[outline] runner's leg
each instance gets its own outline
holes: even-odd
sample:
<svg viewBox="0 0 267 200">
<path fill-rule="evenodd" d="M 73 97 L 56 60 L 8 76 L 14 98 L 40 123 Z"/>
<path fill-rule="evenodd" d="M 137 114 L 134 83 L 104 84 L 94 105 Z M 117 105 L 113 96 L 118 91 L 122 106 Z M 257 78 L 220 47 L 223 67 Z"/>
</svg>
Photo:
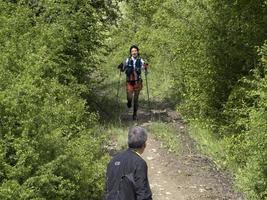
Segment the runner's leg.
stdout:
<svg viewBox="0 0 267 200">
<path fill-rule="evenodd" d="M 131 108 L 132 104 L 133 95 L 133 91 L 127 90 L 127 107 L 130 108 Z"/>
<path fill-rule="evenodd" d="M 135 90 L 134 93 L 134 107 L 133 118 L 135 121 L 137 114 L 137 112 L 139 104 L 138 102 L 139 100 L 139 96 L 140 90 Z"/>
</svg>

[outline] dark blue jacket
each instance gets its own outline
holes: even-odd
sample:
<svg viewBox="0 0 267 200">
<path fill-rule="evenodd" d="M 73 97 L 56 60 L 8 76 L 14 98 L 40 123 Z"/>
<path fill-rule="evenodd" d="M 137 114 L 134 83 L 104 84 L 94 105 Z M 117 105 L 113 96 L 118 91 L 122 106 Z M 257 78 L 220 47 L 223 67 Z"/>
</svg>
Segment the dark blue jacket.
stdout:
<svg viewBox="0 0 267 200">
<path fill-rule="evenodd" d="M 131 149 L 129 149 L 115 156 L 109 163 L 107 168 L 106 179 L 107 177 L 106 184 L 106 195 L 105 200 L 116 200 L 118 194 L 119 186 L 121 190 L 127 191 L 127 198 L 122 200 L 152 200 L 152 196 L 147 175 L 147 165 L 145 161 L 135 152 Z M 125 180 L 125 176 L 127 176 Z"/>
</svg>

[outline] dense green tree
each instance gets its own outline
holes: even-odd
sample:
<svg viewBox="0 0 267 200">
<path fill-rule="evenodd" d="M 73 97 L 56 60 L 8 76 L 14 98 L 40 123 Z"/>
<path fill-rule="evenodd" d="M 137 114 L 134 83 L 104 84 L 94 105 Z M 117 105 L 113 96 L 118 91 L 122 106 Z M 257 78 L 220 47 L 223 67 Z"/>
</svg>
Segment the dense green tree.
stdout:
<svg viewBox="0 0 267 200">
<path fill-rule="evenodd" d="M 1 0 L 0 5 L 0 119 L 0 199 L 100 199 L 103 191 L 104 175 L 107 158 L 103 151 L 102 145 L 104 141 L 100 130 L 97 126 L 98 114 L 87 112 L 90 102 L 86 102 L 81 96 L 90 96 L 90 91 L 101 79 L 100 72 L 97 67 L 101 59 L 101 55 L 105 50 L 104 41 L 108 27 L 115 23 L 117 16 L 117 3 L 108 1 L 17 1 L 5 1 Z"/>
</svg>

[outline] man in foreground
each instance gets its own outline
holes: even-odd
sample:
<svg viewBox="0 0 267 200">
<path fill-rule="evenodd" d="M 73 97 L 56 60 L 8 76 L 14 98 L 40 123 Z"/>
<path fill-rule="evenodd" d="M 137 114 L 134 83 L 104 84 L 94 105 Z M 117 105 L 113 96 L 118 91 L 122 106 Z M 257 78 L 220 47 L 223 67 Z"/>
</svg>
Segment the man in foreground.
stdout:
<svg viewBox="0 0 267 200">
<path fill-rule="evenodd" d="M 141 127 L 134 127 L 129 130 L 128 135 L 128 146 L 129 148 L 125 151 L 115 156 L 109 163 L 107 169 L 106 178 L 106 193 L 105 200 L 152 200 L 152 195 L 147 175 L 147 165 L 145 161 L 141 156 L 144 151 L 146 147 L 147 133 L 145 129 Z"/>
</svg>

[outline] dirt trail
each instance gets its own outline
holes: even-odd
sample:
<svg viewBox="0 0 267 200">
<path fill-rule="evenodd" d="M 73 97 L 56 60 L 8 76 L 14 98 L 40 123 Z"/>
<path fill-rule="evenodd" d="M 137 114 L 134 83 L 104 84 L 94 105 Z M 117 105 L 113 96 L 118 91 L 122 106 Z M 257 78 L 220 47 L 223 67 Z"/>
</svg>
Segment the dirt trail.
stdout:
<svg viewBox="0 0 267 200">
<path fill-rule="evenodd" d="M 153 192 L 153 199 L 156 200 L 171 200 L 175 199 L 180 200 L 184 200 L 185 198 L 183 194 L 179 190 L 179 186 L 175 174 L 169 169 L 168 164 L 169 166 L 169 161 L 162 153 L 159 149 L 160 149 L 160 147 L 159 142 L 156 141 L 150 136 L 145 153 L 143 154 L 143 158 L 147 161 L 148 165 L 149 177 L 150 185 Z"/>
<path fill-rule="evenodd" d="M 185 126 L 178 114 L 173 111 L 164 109 L 166 110 L 159 110 L 155 111 L 153 116 L 154 120 L 160 119 L 177 127 L 177 133 L 181 139 L 182 146 L 179 156 L 168 153 L 167 150 L 162 148 L 162 143 L 154 138 L 152 132 L 149 137 L 147 148 L 142 156 L 147 161 L 148 165 L 149 180 L 153 194 L 153 199 L 156 200 L 244 200 L 242 195 L 233 191 L 232 179 L 227 173 L 219 171 L 210 159 L 198 152 L 195 141 L 191 139 L 187 131 L 185 131 Z M 139 113 L 139 120 L 138 124 L 145 127 L 149 127 L 150 123 L 149 118 L 146 113 L 141 109 Z"/>
</svg>

